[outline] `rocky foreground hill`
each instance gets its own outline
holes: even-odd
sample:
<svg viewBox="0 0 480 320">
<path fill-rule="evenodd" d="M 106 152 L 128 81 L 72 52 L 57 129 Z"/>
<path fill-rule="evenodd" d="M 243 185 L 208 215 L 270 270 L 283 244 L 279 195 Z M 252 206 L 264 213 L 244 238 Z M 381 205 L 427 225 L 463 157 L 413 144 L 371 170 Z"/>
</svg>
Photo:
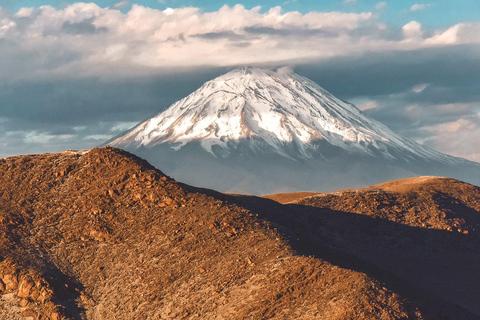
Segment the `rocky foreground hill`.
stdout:
<svg viewBox="0 0 480 320">
<path fill-rule="evenodd" d="M 416 183 L 412 190 L 405 182 L 405 191 L 377 188 L 297 199 L 295 204 L 281 204 L 272 200 L 250 196 L 227 195 L 178 183 L 142 160 L 122 150 L 111 148 L 99 148 L 88 151 L 22 156 L 0 159 L 0 319 L 377 319 L 479 319 L 480 281 L 477 275 L 480 264 L 478 228 L 480 188 L 453 180 L 430 180 Z"/>
</svg>

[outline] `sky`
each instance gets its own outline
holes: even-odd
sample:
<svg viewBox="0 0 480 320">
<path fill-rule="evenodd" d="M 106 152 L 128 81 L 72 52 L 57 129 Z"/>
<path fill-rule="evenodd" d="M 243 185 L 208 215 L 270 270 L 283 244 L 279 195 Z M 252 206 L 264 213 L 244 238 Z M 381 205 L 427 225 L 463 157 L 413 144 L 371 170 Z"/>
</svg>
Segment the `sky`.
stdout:
<svg viewBox="0 0 480 320">
<path fill-rule="evenodd" d="M 198 88 L 201 84 L 238 66 L 291 67 L 296 72 L 311 79 L 341 99 L 352 102 L 370 116 L 380 121 L 398 133 L 439 151 L 480 162 L 480 0 L 441 0 L 420 2 L 416 0 L 374 1 L 369 0 L 319 1 L 298 0 L 225 2 L 168 0 L 74 2 L 51 0 L 0 0 L 0 157 L 22 154 L 92 148 L 154 115 Z"/>
</svg>

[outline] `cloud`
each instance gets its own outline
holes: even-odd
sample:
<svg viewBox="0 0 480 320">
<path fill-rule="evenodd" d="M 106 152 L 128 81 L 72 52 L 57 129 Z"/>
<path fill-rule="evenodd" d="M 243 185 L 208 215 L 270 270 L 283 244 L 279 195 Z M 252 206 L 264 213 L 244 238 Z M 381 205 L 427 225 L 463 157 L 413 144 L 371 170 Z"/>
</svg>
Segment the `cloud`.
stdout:
<svg viewBox="0 0 480 320">
<path fill-rule="evenodd" d="M 411 21 L 403 26 L 402 29 L 403 34 L 406 39 L 413 40 L 421 38 L 423 35 L 422 27 L 421 24 L 415 21 Z"/>
<path fill-rule="evenodd" d="M 476 124 L 469 120 L 463 119 L 459 119 L 457 120 L 452 122 L 444 123 L 434 126 L 429 127 L 428 130 L 434 133 L 455 133 L 460 131 L 461 130 L 473 130 L 477 128 Z"/>
<path fill-rule="evenodd" d="M 424 10 L 429 7 L 434 6 L 431 4 L 420 4 L 416 3 L 411 6 L 409 10 L 413 12 L 417 11 L 421 11 Z"/>
<path fill-rule="evenodd" d="M 381 27 L 371 13 L 311 12 L 304 14 L 295 11 L 283 12 L 279 6 L 262 13 L 259 6 L 248 10 L 241 5 L 225 6 L 214 12 L 204 12 L 194 7 L 169 8 L 162 11 L 134 4 L 127 13 L 116 10 L 129 4 L 122 1 L 110 7 L 103 8 L 93 3 L 76 3 L 59 10 L 47 5 L 36 9 L 23 8 L 16 14 L 0 19 L 0 38 L 7 40 L 0 45 L 5 68 L 0 76 L 6 79 L 25 79 L 64 76 L 88 77 L 93 76 L 109 77 L 145 75 L 157 72 L 156 67 L 161 69 L 210 65 L 223 66 L 264 63 L 267 57 L 270 62 L 295 61 L 316 57 L 321 58 L 363 50 L 370 45 L 382 47 L 374 42 L 383 41 L 370 36 L 376 34 Z M 356 44 L 359 33 L 364 34 L 362 46 Z"/>
<path fill-rule="evenodd" d="M 23 7 L 17 12 L 15 16 L 17 17 L 24 18 L 30 17 L 33 14 L 34 10 L 33 8 L 27 7 Z"/>
<path fill-rule="evenodd" d="M 240 65 L 291 63 L 341 56 L 352 56 L 373 52 L 408 51 L 437 46 L 480 43 L 480 39 L 476 36 L 480 31 L 480 24 L 459 24 L 446 29 L 433 31 L 431 36 L 426 37 L 419 22 L 412 21 L 398 29 L 386 26 L 375 13 L 309 12 L 304 14 L 294 11 L 283 12 L 279 6 L 263 11 L 258 7 L 247 9 L 241 5 L 230 7 L 226 5 L 216 11 L 206 13 L 195 7 L 169 8 L 162 11 L 134 4 L 126 13 L 116 9 L 129 4 L 123 1 L 111 7 L 102 8 L 92 3 L 74 3 L 62 9 L 46 6 L 34 9 L 25 8 L 0 19 L 0 48 L 2 73 L 0 79 L 23 79 L 61 77 L 90 77 L 115 78 L 154 74 L 159 70 L 196 67 L 209 65 L 222 67 Z M 386 2 L 379 2 L 375 9 L 385 8 Z"/>
<path fill-rule="evenodd" d="M 474 161 L 480 162 L 480 139 L 478 139 L 480 132 L 480 121 L 477 119 L 468 119 L 462 118 L 455 121 L 444 123 L 434 126 L 429 127 L 426 129 L 434 135 L 430 139 L 426 141 L 426 144 L 440 151 L 447 153 L 454 153 L 458 156 L 468 158 Z"/>
<path fill-rule="evenodd" d="M 247 38 L 243 35 L 238 34 L 232 31 L 223 31 L 219 32 L 213 32 L 198 34 L 194 34 L 190 36 L 204 39 L 209 40 L 216 40 L 225 39 L 233 41 L 246 39 Z"/>
<path fill-rule="evenodd" d="M 425 41 L 427 45 L 446 45 L 471 44 L 476 43 L 477 45 L 480 41 L 478 35 L 480 31 L 480 23 L 459 23 L 445 30 L 441 30 L 436 32 L 433 36 L 429 38 Z"/>
<path fill-rule="evenodd" d="M 393 130 L 418 142 L 440 151 L 478 161 L 478 135 L 473 131 L 469 135 L 468 130 L 461 131 L 464 136 L 458 141 L 452 141 L 442 136 L 440 131 L 427 130 L 427 128 L 464 119 L 475 122 L 479 120 L 480 104 L 480 58 L 478 46 L 461 45 L 420 49 L 412 51 L 400 51 L 371 53 L 359 56 L 337 57 L 311 63 L 296 64 L 295 71 L 310 78 L 335 95 L 342 99 L 352 102 L 370 116 L 378 120 Z"/>
<path fill-rule="evenodd" d="M 117 3 L 113 4 L 111 8 L 116 9 L 122 9 L 127 7 L 130 3 L 131 2 L 124 0 L 126 1 L 121 1 Z"/>
<path fill-rule="evenodd" d="M 378 107 L 379 106 L 377 102 L 373 101 L 369 101 L 359 104 L 357 104 L 357 106 L 360 110 L 364 111 L 374 109 Z"/>
<path fill-rule="evenodd" d="M 66 21 L 62 24 L 62 30 L 67 33 L 76 34 L 74 35 L 91 34 L 106 32 L 109 30 L 105 27 L 97 27 L 93 24 L 93 20 L 91 19 L 86 19 L 86 20 L 78 22 L 74 22 Z"/>
<path fill-rule="evenodd" d="M 289 74 L 293 72 L 294 72 L 294 68 L 291 66 L 283 66 L 279 68 L 275 71 L 279 74 Z"/>
<path fill-rule="evenodd" d="M 17 24 L 15 22 L 8 18 L 7 18 L 0 20 L 0 39 L 4 38 L 5 37 L 11 32 L 13 31 Z"/>
<path fill-rule="evenodd" d="M 428 86 L 428 84 L 417 84 L 419 85 L 415 85 L 412 89 L 412 91 L 416 93 L 420 93 L 425 90 Z"/>
<path fill-rule="evenodd" d="M 375 6 L 375 10 L 380 11 L 384 10 L 388 7 L 387 2 L 383 2 L 385 1 L 381 2 L 378 2 Z"/>
</svg>

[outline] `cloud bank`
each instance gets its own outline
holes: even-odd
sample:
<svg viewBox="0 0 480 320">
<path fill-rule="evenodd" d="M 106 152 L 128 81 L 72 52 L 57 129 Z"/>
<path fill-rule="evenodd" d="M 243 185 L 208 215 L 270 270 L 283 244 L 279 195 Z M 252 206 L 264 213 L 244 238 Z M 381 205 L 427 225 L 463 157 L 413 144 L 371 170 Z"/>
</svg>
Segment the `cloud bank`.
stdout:
<svg viewBox="0 0 480 320">
<path fill-rule="evenodd" d="M 189 7 L 174 9 L 158 10 L 134 4 L 128 12 L 122 13 L 117 6 L 102 8 L 92 3 L 75 3 L 61 10 L 48 5 L 37 8 L 23 8 L 15 13 L 3 13 L 0 19 L 0 31 L 3 77 L 26 78 L 64 75 L 87 76 L 129 76 L 152 72 L 157 68 L 195 67 L 208 65 L 219 66 L 289 62 L 293 62 L 364 53 L 372 51 L 413 50 L 427 47 L 479 42 L 480 24 L 458 24 L 446 30 L 438 30 L 426 36 L 418 22 L 412 21 L 404 26 L 401 33 L 389 28 L 372 13 L 311 12 L 306 14 L 295 12 L 283 12 L 279 6 L 262 13 L 260 6 L 248 9 L 239 4 L 233 7 L 224 6 L 215 12 L 202 12 L 199 8 Z"/>
</svg>

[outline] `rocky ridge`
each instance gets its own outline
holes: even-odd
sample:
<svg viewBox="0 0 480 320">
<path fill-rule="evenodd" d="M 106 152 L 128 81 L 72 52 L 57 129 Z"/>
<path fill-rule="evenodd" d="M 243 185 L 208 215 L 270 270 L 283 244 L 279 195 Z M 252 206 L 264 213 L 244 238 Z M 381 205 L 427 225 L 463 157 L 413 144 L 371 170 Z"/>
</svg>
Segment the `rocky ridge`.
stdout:
<svg viewBox="0 0 480 320">
<path fill-rule="evenodd" d="M 480 297 L 480 281 L 476 271 L 480 266 L 480 256 L 475 248 L 480 245 L 480 187 L 453 179 L 437 177 L 418 177 L 388 182 L 365 188 L 310 195 L 305 197 L 300 193 L 288 195 L 273 195 L 268 197 L 287 202 L 292 211 L 303 216 L 303 226 L 309 226 L 307 230 L 303 229 L 309 242 L 322 242 L 343 252 L 371 262 L 385 270 L 447 300 L 462 306 L 475 313 L 480 314 L 477 302 Z"/>
<path fill-rule="evenodd" d="M 289 202 L 298 204 L 330 209 L 339 211 L 365 215 L 375 218 L 379 218 L 414 227 L 418 227 L 459 232 L 466 234 L 473 232 L 478 233 L 480 229 L 480 188 L 454 179 L 437 177 L 418 177 L 389 182 L 361 189 L 339 191 L 330 193 L 318 194 L 304 197 L 299 193 L 300 198 Z"/>
</svg>

